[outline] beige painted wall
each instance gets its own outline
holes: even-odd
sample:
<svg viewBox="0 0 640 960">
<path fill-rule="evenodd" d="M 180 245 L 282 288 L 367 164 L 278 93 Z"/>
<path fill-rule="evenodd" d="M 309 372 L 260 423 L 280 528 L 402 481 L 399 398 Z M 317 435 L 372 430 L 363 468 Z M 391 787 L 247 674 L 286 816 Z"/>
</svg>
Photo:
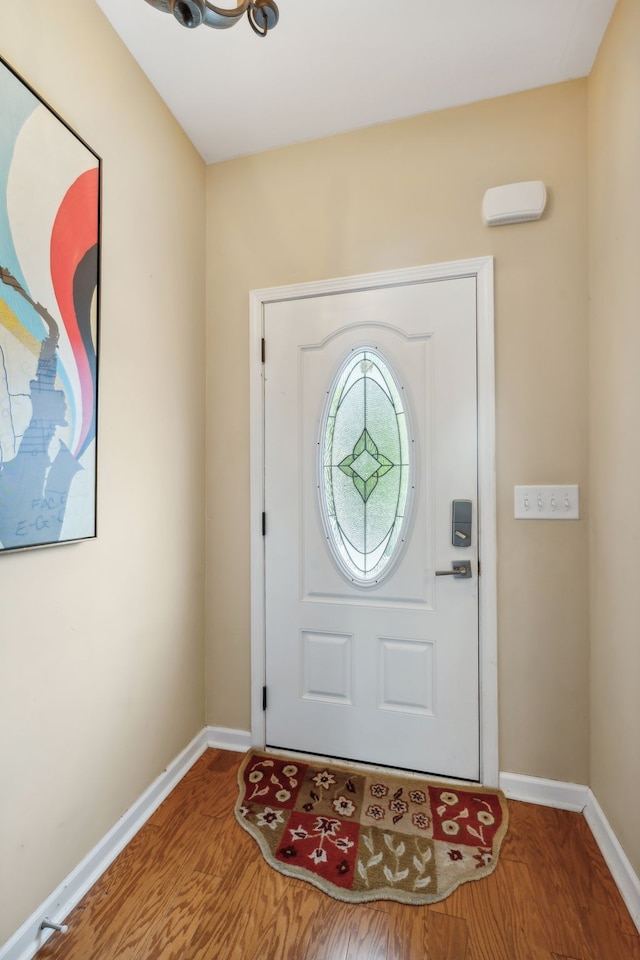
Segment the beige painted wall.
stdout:
<svg viewBox="0 0 640 960">
<path fill-rule="evenodd" d="M 628 551 L 640 529 L 640 503 L 637 494 L 640 471 L 640 406 L 638 390 L 638 359 L 640 355 L 640 166 L 640 7 L 636 0 L 619 0 L 589 81 L 589 128 L 590 402 L 591 546 L 591 606 L 592 788 L 635 869 L 640 875 L 640 835 L 637 818 L 637 799 L 640 794 L 640 595 L 633 553 Z"/>
<path fill-rule="evenodd" d="M 204 362 L 204 165 L 96 7 L 86 0 L 0 0 L 0 51 L 103 157 L 103 264 L 99 460 L 99 537 L 95 542 L 0 557 L 0 944 L 11 935 L 200 729 L 204 724 L 203 642 Z"/>
<path fill-rule="evenodd" d="M 586 168 L 586 81 L 578 81 L 411 119 L 216 165 L 208 169 L 208 292 L 207 599 L 207 675 L 208 721 L 247 730 L 250 725 L 250 649 L 248 292 L 252 289 L 412 265 L 493 254 L 496 268 L 496 304 L 501 770 L 587 783 L 589 772 L 588 708 L 587 541 L 586 522 L 517 522 L 512 519 L 514 483 L 579 483 L 586 510 L 587 429 Z M 479 208 L 485 189 L 500 183 L 543 178 L 551 195 L 543 221 L 489 230 L 482 225 Z"/>
<path fill-rule="evenodd" d="M 496 257 L 501 769 L 591 784 L 636 870 L 640 872 L 640 848 L 632 799 L 640 793 L 640 753 L 637 749 L 640 597 L 620 531 L 638 529 L 640 507 L 627 497 L 640 468 L 637 406 L 639 207 L 640 132 L 636 93 L 640 86 L 640 12 L 635 0 L 620 0 L 591 78 L 216 165 L 207 171 L 208 295 L 207 575 L 200 512 L 204 496 L 204 330 L 205 168 L 93 3 L 82 0 L 0 0 L 1 51 L 104 158 L 99 539 L 89 544 L 0 557 L 0 941 L 11 934 L 137 797 L 203 724 L 202 592 L 207 586 L 207 719 L 213 724 L 249 728 L 248 337 L 247 294 L 253 288 L 488 254 Z M 580 482 L 583 511 L 591 516 L 591 756 L 589 750 L 589 672 L 586 523 L 518 523 L 511 518 L 514 482 Z M 488 230 L 480 222 L 479 205 L 486 186 L 541 177 L 550 189 L 550 208 L 541 223 Z M 587 429 L 587 156 L 589 172 L 590 433 Z M 589 438 L 591 490 L 586 488 Z"/>
</svg>

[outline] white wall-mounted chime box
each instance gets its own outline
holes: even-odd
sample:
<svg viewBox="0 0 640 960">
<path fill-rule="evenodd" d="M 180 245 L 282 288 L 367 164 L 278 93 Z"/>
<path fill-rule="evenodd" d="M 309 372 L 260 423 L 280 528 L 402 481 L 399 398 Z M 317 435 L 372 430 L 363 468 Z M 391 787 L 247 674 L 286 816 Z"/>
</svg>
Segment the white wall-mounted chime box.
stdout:
<svg viewBox="0 0 640 960">
<path fill-rule="evenodd" d="M 540 219 L 545 209 L 547 196 L 545 184 L 540 180 L 515 183 L 491 188 L 487 190 L 484 196 L 482 206 L 482 214 L 483 222 L 488 226 L 495 226 L 526 222 Z"/>
</svg>

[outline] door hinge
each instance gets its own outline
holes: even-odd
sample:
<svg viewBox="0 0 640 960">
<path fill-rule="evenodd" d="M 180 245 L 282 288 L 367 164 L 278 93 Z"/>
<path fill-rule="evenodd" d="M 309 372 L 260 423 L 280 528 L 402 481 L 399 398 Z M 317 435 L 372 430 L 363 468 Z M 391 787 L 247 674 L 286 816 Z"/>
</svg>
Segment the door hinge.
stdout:
<svg viewBox="0 0 640 960">
<path fill-rule="evenodd" d="M 261 340 L 261 361 L 264 365 L 265 361 L 266 353 L 266 347 L 265 340 L 264 336 Z"/>
<path fill-rule="evenodd" d="M 262 535 L 265 536 L 266 534 L 266 512 L 262 512 Z"/>
<path fill-rule="evenodd" d="M 263 711 L 266 711 L 267 707 L 267 689 L 266 684 L 264 687 L 263 685 L 262 696 L 262 707 Z"/>
<path fill-rule="evenodd" d="M 478 576 L 480 576 L 481 572 L 481 564 L 479 559 L 478 558 L 477 568 Z"/>
</svg>

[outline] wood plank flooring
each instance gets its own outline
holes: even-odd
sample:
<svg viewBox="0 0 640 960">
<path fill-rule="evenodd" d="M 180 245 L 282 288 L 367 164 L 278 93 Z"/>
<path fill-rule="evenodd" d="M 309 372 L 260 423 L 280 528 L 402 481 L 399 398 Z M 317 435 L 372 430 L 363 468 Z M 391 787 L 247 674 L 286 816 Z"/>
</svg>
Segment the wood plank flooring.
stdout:
<svg viewBox="0 0 640 960">
<path fill-rule="evenodd" d="M 640 960 L 640 938 L 582 815 L 509 801 L 510 826 L 496 871 L 485 880 L 464 884 L 445 900 L 428 907 L 407 906 L 387 901 L 355 906 L 333 900 L 310 885 L 284 877 L 266 865 L 253 839 L 234 821 L 233 808 L 237 794 L 236 775 L 241 755 L 209 749 L 67 919 L 69 933 L 54 936 L 37 955 L 39 960 L 273 960 Z"/>
</svg>

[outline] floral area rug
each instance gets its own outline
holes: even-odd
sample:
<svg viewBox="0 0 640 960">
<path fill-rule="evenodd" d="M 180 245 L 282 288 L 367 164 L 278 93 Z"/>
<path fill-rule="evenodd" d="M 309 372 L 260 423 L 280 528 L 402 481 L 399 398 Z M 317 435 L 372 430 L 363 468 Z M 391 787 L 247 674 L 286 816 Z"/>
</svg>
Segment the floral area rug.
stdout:
<svg viewBox="0 0 640 960">
<path fill-rule="evenodd" d="M 352 903 L 385 898 L 411 904 L 425 904 L 441 900 L 463 882 L 484 878 L 496 868 L 500 845 L 507 829 L 508 815 L 503 793 L 478 787 L 433 783 L 411 776 L 404 778 L 374 771 L 368 773 L 339 764 L 306 763 L 251 750 L 239 770 L 239 797 L 234 811 L 239 822 L 258 843 L 267 862 L 283 874 L 310 882 L 334 898 Z"/>
</svg>

